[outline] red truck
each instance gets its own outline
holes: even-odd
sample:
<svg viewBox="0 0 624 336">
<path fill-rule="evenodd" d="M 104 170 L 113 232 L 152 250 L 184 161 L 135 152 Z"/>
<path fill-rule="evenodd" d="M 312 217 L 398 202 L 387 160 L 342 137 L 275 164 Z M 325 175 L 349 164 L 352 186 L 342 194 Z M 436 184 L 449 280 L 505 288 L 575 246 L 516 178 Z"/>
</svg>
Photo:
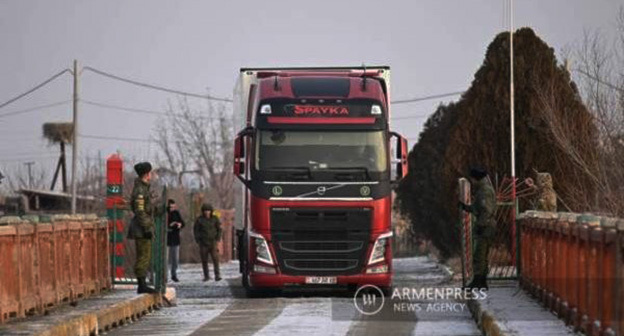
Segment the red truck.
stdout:
<svg viewBox="0 0 624 336">
<path fill-rule="evenodd" d="M 353 290 L 360 286 L 372 284 L 386 291 L 391 288 L 392 280 L 391 224 L 392 186 L 407 173 L 407 140 L 389 129 L 390 111 L 390 68 L 386 66 L 371 67 L 293 68 L 242 68 L 234 92 L 235 121 L 242 129 L 236 137 L 234 147 L 234 173 L 242 183 L 236 206 L 238 252 L 243 285 L 250 295 L 269 289 L 279 290 L 289 287 L 344 287 Z"/>
</svg>

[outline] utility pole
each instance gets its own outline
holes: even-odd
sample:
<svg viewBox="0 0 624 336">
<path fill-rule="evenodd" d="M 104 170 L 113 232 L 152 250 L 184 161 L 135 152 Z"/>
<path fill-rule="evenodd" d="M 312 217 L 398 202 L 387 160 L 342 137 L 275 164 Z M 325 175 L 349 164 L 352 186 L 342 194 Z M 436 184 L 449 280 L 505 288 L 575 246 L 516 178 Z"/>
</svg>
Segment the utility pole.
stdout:
<svg viewBox="0 0 624 336">
<path fill-rule="evenodd" d="M 71 188 L 71 192 L 72 196 L 71 201 L 71 210 L 72 214 L 76 214 L 77 196 L 77 176 L 78 144 L 78 114 L 79 92 L 78 90 L 79 86 L 79 78 L 80 74 L 79 70 L 78 61 L 74 59 L 73 68 L 73 128 L 72 151 L 72 165 Z"/>
<path fill-rule="evenodd" d="M 515 154 L 515 104 L 514 83 L 514 59 L 513 55 L 514 51 L 513 44 L 513 0 L 510 0 L 510 28 L 509 32 L 510 36 L 510 128 L 511 140 L 510 138 L 511 146 L 511 167 L 512 189 L 512 201 L 515 205 L 516 197 L 516 185 Z"/>
<path fill-rule="evenodd" d="M 517 229 L 516 218 L 517 206 L 516 187 L 515 150 L 515 110 L 514 65 L 514 46 L 513 42 L 514 26 L 513 18 L 514 4 L 513 0 L 509 0 L 510 8 L 510 27 L 509 31 L 510 41 L 510 118 L 511 171 L 512 187 L 512 194 L 511 198 L 512 204 L 511 216 L 512 224 L 512 260 L 514 261 L 516 268 L 516 275 L 520 275 L 520 253 L 518 253 L 519 242 L 519 232 Z"/>
<path fill-rule="evenodd" d="M 28 187 L 32 189 L 33 185 L 32 187 L 32 165 L 33 165 L 36 163 L 31 161 L 32 162 L 25 162 L 24 165 L 26 165 L 28 170 Z"/>
</svg>

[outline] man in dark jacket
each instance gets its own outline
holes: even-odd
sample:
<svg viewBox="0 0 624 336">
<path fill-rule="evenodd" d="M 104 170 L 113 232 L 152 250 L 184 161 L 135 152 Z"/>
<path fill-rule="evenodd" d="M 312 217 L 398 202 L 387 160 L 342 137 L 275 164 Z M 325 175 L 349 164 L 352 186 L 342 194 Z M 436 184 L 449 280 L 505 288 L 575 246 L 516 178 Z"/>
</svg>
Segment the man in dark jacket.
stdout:
<svg viewBox="0 0 624 336">
<path fill-rule="evenodd" d="M 177 270 L 179 263 L 180 235 L 180 230 L 184 228 L 185 224 L 180 213 L 177 209 L 177 205 L 173 199 L 168 199 L 167 216 L 167 244 L 169 251 L 169 262 L 171 266 L 171 279 L 175 282 L 179 282 L 177 275 Z"/>
<path fill-rule="evenodd" d="M 203 281 L 208 281 L 210 278 L 208 264 L 208 256 L 210 255 L 214 265 L 215 281 L 221 281 L 219 266 L 219 255 L 217 245 L 221 238 L 222 233 L 221 224 L 218 218 L 214 214 L 213 207 L 209 204 L 204 204 L 201 209 L 203 214 L 196 220 L 194 227 L 194 237 L 200 249 L 200 256 L 203 269 L 204 277 Z"/>
<path fill-rule="evenodd" d="M 131 196 L 131 209 L 134 214 L 128 233 L 128 239 L 135 239 L 136 253 L 136 260 L 134 270 L 138 283 L 138 287 L 137 291 L 139 294 L 146 293 L 157 293 L 154 289 L 146 285 L 146 277 L 151 262 L 152 240 L 154 233 L 154 223 L 152 217 L 152 210 L 150 188 L 152 165 L 148 162 L 142 162 L 135 165 L 134 168 L 138 176 L 135 180 L 134 187 Z"/>
<path fill-rule="evenodd" d="M 495 216 L 497 204 L 496 203 L 496 194 L 491 182 L 486 171 L 481 168 L 473 168 L 470 170 L 471 184 L 475 187 L 474 196 L 474 201 L 470 206 L 460 202 L 461 208 L 465 211 L 472 213 L 476 218 L 473 231 L 473 239 L 475 247 L 473 257 L 473 281 L 466 287 L 473 288 L 487 288 L 488 262 L 489 250 L 495 235 L 496 223 Z"/>
</svg>

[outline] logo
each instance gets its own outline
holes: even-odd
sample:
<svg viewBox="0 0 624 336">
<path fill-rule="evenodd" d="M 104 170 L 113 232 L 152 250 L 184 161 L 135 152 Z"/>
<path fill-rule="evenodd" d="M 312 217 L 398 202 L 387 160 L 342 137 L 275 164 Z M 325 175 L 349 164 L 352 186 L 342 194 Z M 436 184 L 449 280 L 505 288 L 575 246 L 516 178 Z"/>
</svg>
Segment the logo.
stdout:
<svg viewBox="0 0 624 336">
<path fill-rule="evenodd" d="M 321 186 L 317 188 L 317 191 L 318 195 L 322 195 L 321 196 L 325 194 L 327 190 L 328 189 L 324 186 Z"/>
<path fill-rule="evenodd" d="M 371 191 L 370 187 L 366 186 L 362 186 L 360 189 L 360 192 L 361 196 L 369 196 Z"/>
<path fill-rule="evenodd" d="M 311 105 L 294 105 L 293 112 L 296 115 L 319 115 L 324 116 L 345 115 L 349 115 L 349 108 L 342 106 L 325 106 L 319 105 L 321 106 Z"/>
<path fill-rule="evenodd" d="M 385 301 L 384 293 L 379 287 L 372 285 L 366 285 L 359 288 L 356 292 L 354 296 L 354 303 L 355 307 L 361 314 L 366 315 L 374 315 L 380 312 L 384 305 Z"/>
<path fill-rule="evenodd" d="M 278 196 L 279 196 L 283 193 L 283 189 L 279 186 L 274 186 L 272 189 L 272 191 L 273 195 Z"/>
</svg>

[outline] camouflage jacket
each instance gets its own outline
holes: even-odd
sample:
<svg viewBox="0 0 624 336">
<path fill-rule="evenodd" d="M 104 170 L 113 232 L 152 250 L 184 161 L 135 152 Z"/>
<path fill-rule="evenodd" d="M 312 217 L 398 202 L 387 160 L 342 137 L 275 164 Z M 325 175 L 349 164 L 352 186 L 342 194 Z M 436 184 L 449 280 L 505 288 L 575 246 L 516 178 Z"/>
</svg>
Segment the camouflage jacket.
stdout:
<svg viewBox="0 0 624 336">
<path fill-rule="evenodd" d="M 557 212 L 557 195 L 553 187 L 553 183 L 551 175 L 548 173 L 537 173 L 537 185 L 538 193 L 537 210 L 544 211 Z"/>
<path fill-rule="evenodd" d="M 154 224 L 152 216 L 153 214 L 153 210 L 150 191 L 150 184 L 143 182 L 139 177 L 135 181 L 130 201 L 131 205 L 131 209 L 134 214 L 130 227 L 128 235 L 128 238 L 144 238 L 144 233 L 149 232 L 153 233 L 154 229 Z"/>
<path fill-rule="evenodd" d="M 495 214 L 497 205 L 496 202 L 496 193 L 489 179 L 485 177 L 475 184 L 475 199 L 469 207 L 468 211 L 475 215 L 476 219 L 476 227 L 495 227 Z"/>
</svg>

